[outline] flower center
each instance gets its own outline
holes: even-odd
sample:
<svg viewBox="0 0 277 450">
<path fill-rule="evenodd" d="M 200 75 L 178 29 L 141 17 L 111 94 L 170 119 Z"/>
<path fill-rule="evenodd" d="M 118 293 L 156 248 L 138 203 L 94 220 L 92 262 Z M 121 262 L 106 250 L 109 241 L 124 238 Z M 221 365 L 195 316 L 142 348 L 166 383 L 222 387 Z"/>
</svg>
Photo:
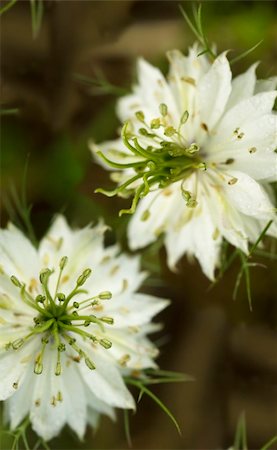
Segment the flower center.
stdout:
<svg viewBox="0 0 277 450">
<path fill-rule="evenodd" d="M 170 120 L 166 104 L 161 104 L 160 109 L 161 117 L 156 118 L 147 123 L 143 111 L 136 111 L 136 119 L 141 122 L 143 126 L 139 130 L 139 135 L 143 138 L 142 141 L 150 144 L 143 147 L 135 134 L 128 130 L 128 122 L 123 126 L 122 133 L 122 139 L 124 144 L 136 158 L 136 162 L 132 162 L 126 164 L 113 162 L 100 151 L 96 152 L 107 164 L 114 168 L 121 169 L 133 169 L 135 174 L 122 184 L 112 191 L 107 191 L 100 188 L 95 191 L 109 196 L 113 196 L 122 193 L 130 193 L 135 182 L 135 189 L 133 201 L 130 209 L 120 211 L 119 215 L 126 213 L 132 215 L 135 211 L 140 198 L 145 197 L 149 192 L 151 188 L 155 189 L 164 188 L 177 181 L 182 180 L 184 181 L 190 176 L 192 172 L 198 169 L 202 170 L 206 170 L 206 165 L 199 156 L 200 147 L 195 143 L 188 143 L 181 132 L 181 128 L 188 120 L 189 114 L 186 110 L 181 117 L 178 129 L 168 124 Z M 188 207 L 195 207 L 197 203 L 195 198 L 191 192 L 185 190 L 182 182 L 181 191 L 184 199 Z"/>
<path fill-rule="evenodd" d="M 109 349 L 112 345 L 111 341 L 106 338 L 98 338 L 93 334 L 84 329 L 93 324 L 99 328 L 102 333 L 106 332 L 104 324 L 113 325 L 113 318 L 104 316 L 98 317 L 94 314 L 86 314 L 89 307 L 92 311 L 98 307 L 101 301 L 111 299 L 112 295 L 109 291 L 100 292 L 97 296 L 89 297 L 79 302 L 75 299 L 79 294 L 89 294 L 83 287 L 92 272 L 89 268 L 85 269 L 82 274 L 78 277 L 74 289 L 67 295 L 59 291 L 62 273 L 68 261 L 68 257 L 62 257 L 59 266 L 59 273 L 56 285 L 55 293 L 51 294 L 49 290 L 49 279 L 54 272 L 48 268 L 42 270 L 39 277 L 43 294 L 39 294 L 34 298 L 26 289 L 25 284 L 21 282 L 14 276 L 10 277 L 13 284 L 20 289 L 20 293 L 22 300 L 36 311 L 36 315 L 33 319 L 35 324 L 24 337 L 15 340 L 6 344 L 6 350 L 17 350 L 23 346 L 31 337 L 37 336 L 41 336 L 41 348 L 35 359 L 34 370 L 35 374 L 41 374 L 43 370 L 43 360 L 46 347 L 49 344 L 54 344 L 57 354 L 57 358 L 55 374 L 60 375 L 62 371 L 61 362 L 61 353 L 65 351 L 68 344 L 77 354 L 77 362 L 83 357 L 86 364 L 91 370 L 95 369 L 95 365 L 83 349 L 78 346 L 74 334 L 90 340 L 95 344 L 99 344 L 106 349 Z"/>
</svg>

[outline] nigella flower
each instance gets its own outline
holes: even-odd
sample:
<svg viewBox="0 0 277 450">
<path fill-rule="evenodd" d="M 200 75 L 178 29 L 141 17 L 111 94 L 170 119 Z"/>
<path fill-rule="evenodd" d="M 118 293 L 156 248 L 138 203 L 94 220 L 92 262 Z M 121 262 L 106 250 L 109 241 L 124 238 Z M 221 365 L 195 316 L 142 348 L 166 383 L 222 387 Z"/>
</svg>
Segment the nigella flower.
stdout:
<svg viewBox="0 0 277 450">
<path fill-rule="evenodd" d="M 197 56 L 201 50 L 195 45 L 186 57 L 176 50 L 168 53 L 170 68 L 168 78 L 164 78 L 160 71 L 141 58 L 138 62 L 138 83 L 131 94 L 119 100 L 117 112 L 124 125 L 121 139 L 98 146 L 90 144 L 99 162 L 118 170 L 111 177 L 120 184 L 114 191 L 108 192 L 101 189 L 97 191 L 110 195 L 134 196 L 131 209 L 120 213 L 134 213 L 128 229 L 130 248 L 137 249 L 149 244 L 163 233 L 168 255 L 169 266 L 174 269 L 177 262 L 184 253 L 195 256 L 199 261 L 205 274 L 213 280 L 215 268 L 219 265 L 221 244 L 224 239 L 247 254 L 249 241 L 255 242 L 268 222 L 275 217 L 271 190 L 269 184 L 277 179 L 277 117 L 273 107 L 276 97 L 276 79 L 257 81 L 255 73 L 256 64 L 232 80 L 231 68 L 225 53 L 221 54 L 211 63 L 206 55 Z M 269 227 L 268 233 L 276 236 L 276 223 Z"/>
<path fill-rule="evenodd" d="M 0 232 L 0 399 L 5 401 L 5 415 L 13 430 L 28 415 L 36 433 L 47 440 L 58 434 L 66 423 L 82 438 L 88 423 L 96 427 L 100 413 L 114 418 L 114 407 L 125 408 L 135 408 L 134 401 L 124 382 L 123 376 L 142 369 L 155 366 L 154 358 L 158 351 L 145 335 L 158 327 L 151 323 L 151 318 L 167 305 L 168 301 L 136 292 L 146 275 L 139 270 L 139 259 L 121 254 L 117 245 L 104 248 L 103 238 L 106 227 L 101 223 L 93 228 L 88 227 L 77 231 L 71 230 L 62 216 L 58 216 L 37 250 L 13 224 Z"/>
</svg>

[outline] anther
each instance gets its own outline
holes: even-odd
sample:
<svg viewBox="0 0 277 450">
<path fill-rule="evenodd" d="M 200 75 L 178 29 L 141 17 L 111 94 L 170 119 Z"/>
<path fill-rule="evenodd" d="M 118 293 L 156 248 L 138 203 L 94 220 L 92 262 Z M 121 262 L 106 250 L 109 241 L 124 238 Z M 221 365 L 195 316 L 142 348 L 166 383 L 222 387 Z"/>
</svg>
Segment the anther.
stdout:
<svg viewBox="0 0 277 450">
<path fill-rule="evenodd" d="M 151 137 L 156 136 L 152 133 L 149 133 L 146 128 L 141 128 L 138 130 L 139 132 L 142 136 Z"/>
<path fill-rule="evenodd" d="M 60 343 L 58 346 L 58 351 L 60 352 L 64 352 L 66 349 L 66 347 L 64 343 Z"/>
<path fill-rule="evenodd" d="M 62 371 L 61 366 L 61 364 L 59 360 L 56 365 L 55 372 L 55 374 L 56 376 L 60 376 Z"/>
<path fill-rule="evenodd" d="M 141 111 L 137 111 L 135 114 L 136 117 L 139 121 L 144 122 L 145 118 L 145 116 L 143 112 Z"/>
<path fill-rule="evenodd" d="M 40 303 L 44 303 L 46 299 L 46 297 L 40 294 L 35 298 L 35 299 L 36 302 Z"/>
<path fill-rule="evenodd" d="M 234 163 L 235 160 L 232 158 L 228 158 L 225 162 L 226 165 L 230 165 L 230 164 Z"/>
<path fill-rule="evenodd" d="M 174 127 L 170 126 L 169 126 L 167 127 L 166 127 L 164 131 L 164 135 L 168 137 L 171 137 L 178 132 L 176 130 Z"/>
<path fill-rule="evenodd" d="M 59 266 L 62 271 L 66 265 L 68 261 L 68 257 L 66 256 L 65 256 L 61 258 Z"/>
<path fill-rule="evenodd" d="M 231 178 L 228 182 L 228 185 L 233 185 L 237 183 L 238 179 L 234 177 L 235 178 Z"/>
<path fill-rule="evenodd" d="M 186 204 L 187 207 L 191 208 L 195 208 L 198 204 L 197 200 L 194 198 L 192 198 L 188 200 Z"/>
<path fill-rule="evenodd" d="M 108 349 L 112 347 L 112 342 L 109 340 L 105 338 L 104 338 L 99 341 L 100 345 L 104 347 L 106 349 Z"/>
<path fill-rule="evenodd" d="M 13 284 L 17 287 L 21 287 L 23 286 L 21 282 L 20 284 L 20 282 L 14 275 L 10 277 L 11 280 Z"/>
<path fill-rule="evenodd" d="M 114 319 L 111 317 L 104 317 L 100 318 L 101 321 L 108 324 L 113 325 L 114 323 Z"/>
<path fill-rule="evenodd" d="M 198 153 L 200 149 L 199 145 L 195 144 L 197 143 L 192 143 L 188 149 L 187 150 L 188 153 L 192 155 L 196 153 L 197 151 Z"/>
<path fill-rule="evenodd" d="M 85 363 L 90 370 L 95 370 L 96 368 L 96 367 L 91 360 L 87 357 L 85 359 Z"/>
<path fill-rule="evenodd" d="M 119 363 L 122 367 L 126 367 L 127 363 L 131 358 L 129 354 L 125 354 L 127 355 L 123 355 L 118 362 L 119 362 Z"/>
<path fill-rule="evenodd" d="M 39 277 L 41 284 L 47 284 L 49 277 L 52 273 L 52 271 L 48 268 L 44 268 L 46 269 L 41 270 Z"/>
<path fill-rule="evenodd" d="M 34 369 L 34 373 L 38 375 L 40 375 L 42 373 L 43 369 L 43 365 L 40 361 L 36 361 L 35 364 Z"/>
<path fill-rule="evenodd" d="M 24 342 L 24 339 L 18 339 L 12 342 L 12 347 L 15 351 L 16 350 L 23 346 Z"/>
<path fill-rule="evenodd" d="M 88 268 L 86 269 L 85 269 L 83 273 L 78 277 L 76 285 L 81 286 L 86 282 L 90 275 L 91 275 L 92 271 L 92 270 Z"/>
<path fill-rule="evenodd" d="M 198 203 L 197 202 L 194 196 L 189 191 L 182 189 L 182 195 L 184 199 L 186 202 L 186 206 L 190 208 L 192 208 L 196 207 Z"/>
<path fill-rule="evenodd" d="M 141 221 L 147 221 L 149 218 L 151 214 L 149 210 L 145 210 L 141 216 Z"/>
<path fill-rule="evenodd" d="M 78 309 L 79 307 L 79 303 L 75 301 L 73 303 L 74 308 Z"/>
<path fill-rule="evenodd" d="M 183 125 L 186 123 L 189 117 L 189 114 L 187 110 L 185 111 L 184 112 L 181 117 L 180 123 Z"/>
<path fill-rule="evenodd" d="M 160 119 L 158 118 L 154 119 L 152 119 L 150 125 L 151 129 L 157 129 L 161 126 Z"/>
<path fill-rule="evenodd" d="M 63 293 L 57 293 L 57 298 L 59 302 L 64 302 L 66 297 L 65 296 Z"/>
<path fill-rule="evenodd" d="M 112 298 L 112 293 L 109 291 L 104 291 L 99 294 L 99 298 L 102 300 L 108 300 Z"/>
<path fill-rule="evenodd" d="M 161 114 L 163 117 L 167 115 L 168 111 L 168 108 L 166 104 L 165 103 L 161 103 L 159 106 L 159 110 Z"/>
</svg>

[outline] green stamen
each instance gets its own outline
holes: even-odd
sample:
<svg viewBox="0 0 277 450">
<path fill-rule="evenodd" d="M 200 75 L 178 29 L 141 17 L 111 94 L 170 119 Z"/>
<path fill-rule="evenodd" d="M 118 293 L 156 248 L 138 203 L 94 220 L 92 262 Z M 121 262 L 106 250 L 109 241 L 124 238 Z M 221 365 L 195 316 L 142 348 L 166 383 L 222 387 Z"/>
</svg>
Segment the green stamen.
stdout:
<svg viewBox="0 0 277 450">
<path fill-rule="evenodd" d="M 129 122 L 126 122 L 122 128 L 122 140 L 125 146 L 130 150 L 134 157 L 139 157 L 139 161 L 135 160 L 126 164 L 115 162 L 106 157 L 102 152 L 97 152 L 100 157 L 104 160 L 106 164 L 116 169 L 124 170 L 132 168 L 134 172 L 129 179 L 121 184 L 116 188 L 110 191 L 100 188 L 94 190 L 110 197 L 121 194 L 127 196 L 133 196 L 131 207 L 120 211 L 119 215 L 134 213 L 140 199 L 148 195 L 148 193 L 154 190 L 162 189 L 180 180 L 184 180 L 196 170 L 206 170 L 206 166 L 199 156 L 200 147 L 195 143 L 189 143 L 181 133 L 181 127 L 186 124 L 189 118 L 189 112 L 185 110 L 181 117 L 178 129 L 168 124 L 166 117 L 168 113 L 167 105 L 162 103 L 159 108 L 162 117 L 152 119 L 148 125 L 145 121 L 145 117 L 142 111 L 137 111 L 135 115 L 138 120 L 145 125 L 139 129 L 139 133 L 142 137 L 137 136 L 128 130 Z M 143 146 L 144 138 L 152 139 L 153 145 Z M 163 132 L 166 138 L 155 133 L 155 130 L 163 126 Z M 187 206 L 192 207 L 197 205 L 196 199 L 186 202 Z M 131 186 L 135 183 L 135 187 Z"/>
<path fill-rule="evenodd" d="M 90 370 L 96 369 L 94 363 L 84 351 L 76 345 L 76 340 L 66 333 L 80 335 L 84 340 L 88 339 L 95 344 L 100 344 L 103 348 L 109 349 L 113 343 L 108 339 L 100 336 L 105 332 L 104 322 L 112 326 L 114 320 L 109 317 L 98 317 L 93 314 L 88 315 L 84 314 L 78 314 L 78 311 L 98 305 L 103 300 L 108 300 L 112 298 L 112 294 L 109 290 L 100 292 L 98 295 L 84 299 L 80 302 L 74 301 L 70 304 L 73 297 L 80 294 L 87 294 L 86 290 L 81 288 L 86 282 L 92 272 L 90 268 L 85 269 L 77 279 L 75 288 L 66 296 L 63 292 L 58 292 L 61 281 L 61 274 L 69 259 L 65 255 L 60 261 L 59 266 L 59 274 L 55 289 L 55 294 L 53 297 L 48 289 L 49 277 L 53 274 L 54 270 L 46 268 L 41 271 L 39 279 L 43 290 L 43 294 L 38 294 L 35 298 L 27 291 L 24 283 L 23 283 L 14 276 L 11 277 L 11 282 L 20 289 L 21 298 L 26 304 L 36 310 L 36 314 L 33 319 L 35 325 L 30 327 L 30 332 L 24 336 L 7 343 L 4 347 L 8 351 L 15 351 L 20 350 L 29 338 L 41 335 L 41 347 L 39 352 L 34 361 L 34 372 L 39 375 L 43 372 L 43 359 L 46 346 L 50 341 L 55 343 L 57 358 L 55 368 L 55 375 L 58 376 L 62 374 L 62 364 L 61 353 L 66 351 L 66 345 L 61 341 L 63 339 L 68 342 L 71 346 L 78 354 L 80 358 L 84 358 L 85 363 Z M 99 338 L 95 335 L 83 329 L 90 326 L 91 330 L 96 324 L 98 328 L 97 333 L 100 334 Z"/>
</svg>

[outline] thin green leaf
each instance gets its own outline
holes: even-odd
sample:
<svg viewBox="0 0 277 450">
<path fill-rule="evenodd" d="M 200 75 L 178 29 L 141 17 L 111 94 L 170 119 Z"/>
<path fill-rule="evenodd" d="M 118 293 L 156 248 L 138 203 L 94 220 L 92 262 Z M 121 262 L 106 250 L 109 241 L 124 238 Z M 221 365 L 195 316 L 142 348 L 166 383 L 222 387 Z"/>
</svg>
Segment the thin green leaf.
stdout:
<svg viewBox="0 0 277 450">
<path fill-rule="evenodd" d="M 233 293 L 233 299 L 235 300 L 237 297 L 238 290 L 240 286 L 243 274 L 245 278 L 246 291 L 250 311 L 252 311 L 252 300 L 251 289 L 250 276 L 250 272 L 249 268 L 250 264 L 247 262 L 247 258 L 241 250 L 238 250 L 242 265 L 237 277 Z"/>
<path fill-rule="evenodd" d="M 272 224 L 273 222 L 273 220 L 270 220 L 265 227 L 256 241 L 251 248 L 249 252 L 248 257 L 250 257 L 256 249 L 257 247 L 264 237 L 266 233 Z"/>
<path fill-rule="evenodd" d="M 276 254 L 262 250 L 258 249 L 256 249 L 255 252 L 256 255 L 267 258 L 274 260 L 277 260 L 277 254 Z"/>
<path fill-rule="evenodd" d="M 11 220 L 28 235 L 29 238 L 36 247 L 38 244 L 32 224 L 30 215 L 32 207 L 27 204 L 27 180 L 28 162 L 27 158 L 24 168 L 22 180 L 21 193 L 20 197 L 15 187 L 12 183 L 10 186 L 10 192 L 9 196 L 5 197 L 4 203 Z"/>
<path fill-rule="evenodd" d="M 252 47 L 236 57 L 229 61 L 230 65 L 231 65 L 239 61 L 255 50 L 263 41 L 263 39 L 260 41 Z"/>
<path fill-rule="evenodd" d="M 22 440 L 25 446 L 25 449 L 27 450 L 31 450 L 26 436 L 25 429 L 24 432 L 22 434 Z"/>
<path fill-rule="evenodd" d="M 246 426 L 245 415 L 246 414 L 242 413 L 239 419 L 236 430 L 234 443 L 233 446 L 234 450 L 247 450 L 247 437 Z"/>
<path fill-rule="evenodd" d="M 35 40 L 39 33 L 41 27 L 43 15 L 43 0 L 30 0 L 31 16 L 33 37 Z"/>
<path fill-rule="evenodd" d="M 242 266 L 237 276 L 233 292 L 233 300 L 236 300 L 238 291 L 241 281 L 243 273 L 243 268 Z"/>
<path fill-rule="evenodd" d="M 179 6 L 180 10 L 189 27 L 199 41 L 203 48 L 203 50 L 196 56 L 200 56 L 206 53 L 208 53 L 212 59 L 216 59 L 216 55 L 211 48 L 208 41 L 203 29 L 202 20 L 202 7 L 201 3 L 197 9 L 194 5 L 193 8 L 193 15 L 195 24 L 191 21 L 187 14 L 184 10 L 180 4 Z"/>
<path fill-rule="evenodd" d="M 243 253 L 241 252 L 240 256 L 242 261 L 244 276 L 245 274 L 245 278 L 247 297 L 250 311 L 252 311 L 252 299 L 251 290 L 250 275 L 249 264 L 247 263 L 247 259 Z"/>
<path fill-rule="evenodd" d="M 262 450 L 270 450 L 273 444 L 277 443 L 277 435 L 275 436 L 267 443 L 260 449 Z"/>
<path fill-rule="evenodd" d="M 169 371 L 157 369 L 149 369 L 145 371 L 146 375 L 156 376 L 157 375 L 163 377 L 167 377 L 172 379 L 187 381 L 193 381 L 193 377 L 190 376 L 179 372 Z"/>
<path fill-rule="evenodd" d="M 9 10 L 17 1 L 18 0 L 12 0 L 0 8 L 0 15 L 1 15 Z"/>
<path fill-rule="evenodd" d="M 144 380 L 144 385 L 160 384 L 173 383 L 178 383 L 188 381 L 193 381 L 193 378 L 188 380 L 186 379 L 167 378 L 158 378 L 156 379 L 148 379 Z"/>
<path fill-rule="evenodd" d="M 144 393 L 141 389 L 140 391 L 137 399 L 137 403 L 139 403 L 141 400 L 143 396 Z"/>
<path fill-rule="evenodd" d="M 201 41 L 201 36 L 198 32 L 197 28 L 195 27 L 187 14 L 181 5 L 179 5 L 179 8 L 184 18 L 192 32 L 193 32 L 199 41 Z"/>
<path fill-rule="evenodd" d="M 209 290 L 210 290 L 220 281 L 224 274 L 229 268 L 232 264 L 233 262 L 239 254 L 237 249 L 235 249 L 232 253 L 229 258 L 226 258 L 226 254 L 223 258 L 223 260 L 221 266 L 219 270 L 219 273 L 217 277 L 214 282 L 211 283 L 208 289 Z M 225 253 L 227 252 L 227 248 L 226 247 Z M 226 243 L 227 245 L 228 247 L 228 243 Z"/>
<path fill-rule="evenodd" d="M 89 86 L 94 86 L 98 88 L 100 94 L 109 94 L 119 96 L 126 95 L 128 92 L 128 90 L 122 87 L 116 86 L 112 84 L 101 74 L 101 76 L 94 78 L 88 77 L 81 74 L 73 74 L 73 79 L 76 81 L 80 82 Z M 94 91 L 94 94 L 98 92 Z"/>
<path fill-rule="evenodd" d="M 168 416 L 171 420 L 175 426 L 179 434 L 181 435 L 181 431 L 178 423 L 176 419 L 172 413 L 160 399 L 151 391 L 146 387 L 139 381 L 134 380 L 130 378 L 127 378 L 126 381 L 130 384 L 135 386 L 141 390 L 153 400 Z"/>
<path fill-rule="evenodd" d="M 1 116 L 8 115 L 17 115 L 19 113 L 19 109 L 17 108 L 0 108 L 0 114 Z"/>
<path fill-rule="evenodd" d="M 130 424 L 128 411 L 126 408 L 123 412 L 124 416 L 124 427 L 126 440 L 129 448 L 133 447 L 132 446 L 132 443 L 130 429 Z"/>
</svg>

